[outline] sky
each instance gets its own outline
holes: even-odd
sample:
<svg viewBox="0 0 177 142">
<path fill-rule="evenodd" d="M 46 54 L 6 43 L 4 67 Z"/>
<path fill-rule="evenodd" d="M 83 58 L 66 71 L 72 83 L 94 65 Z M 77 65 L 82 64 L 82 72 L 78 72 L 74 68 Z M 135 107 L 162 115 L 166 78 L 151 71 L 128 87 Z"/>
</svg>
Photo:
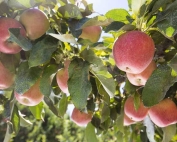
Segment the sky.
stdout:
<svg viewBox="0 0 177 142">
<path fill-rule="evenodd" d="M 104 14 L 108 11 L 112 9 L 118 8 L 122 8 L 128 10 L 129 10 L 127 0 L 85 0 L 89 3 L 93 3 L 93 7 L 94 11 L 98 12 L 100 14 Z"/>
</svg>

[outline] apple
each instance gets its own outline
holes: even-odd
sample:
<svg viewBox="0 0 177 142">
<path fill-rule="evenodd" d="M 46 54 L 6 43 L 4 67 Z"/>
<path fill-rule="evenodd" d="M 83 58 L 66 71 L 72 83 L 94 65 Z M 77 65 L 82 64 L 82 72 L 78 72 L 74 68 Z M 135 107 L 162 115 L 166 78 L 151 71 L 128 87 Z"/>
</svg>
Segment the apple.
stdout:
<svg viewBox="0 0 177 142">
<path fill-rule="evenodd" d="M 20 19 L 19 20 L 25 28 L 26 29 L 27 35 L 30 40 L 34 40 L 40 37 L 46 33 L 46 32 L 49 28 L 49 21 L 47 17 L 44 12 L 43 12 L 38 9 L 27 9 L 29 10 L 25 10 L 20 16 Z"/>
<path fill-rule="evenodd" d="M 59 87 L 64 93 L 69 94 L 67 81 L 68 81 L 69 78 L 68 69 L 70 62 L 70 60 L 65 60 L 64 64 L 64 68 L 61 69 L 57 71 L 57 73 L 56 77 L 57 83 Z"/>
<path fill-rule="evenodd" d="M 124 113 L 124 126 L 128 126 L 132 124 L 136 123 L 136 121 L 134 121 L 131 119 Z"/>
<path fill-rule="evenodd" d="M 125 102 L 124 107 L 124 112 L 131 120 L 136 121 L 142 121 L 146 116 L 148 112 L 149 108 L 146 108 L 141 100 L 140 105 L 137 111 L 135 108 L 134 103 L 134 97 L 130 96 L 130 98 L 129 96 Z"/>
<path fill-rule="evenodd" d="M 14 82 L 14 74 L 13 74 L 6 68 L 5 67 L 2 63 L 1 61 L 0 64 L 0 90 L 3 90 L 9 88 Z"/>
<path fill-rule="evenodd" d="M 75 108 L 74 108 L 72 113 L 71 116 L 71 120 L 79 126 L 85 126 L 90 122 L 92 118 L 92 114 L 90 113 L 81 112 L 79 109 Z"/>
<path fill-rule="evenodd" d="M 21 104 L 25 105 L 26 106 L 34 106 L 38 104 L 43 100 L 44 96 L 41 92 L 39 87 L 40 81 L 37 81 L 28 91 L 23 94 L 19 94 L 16 92 L 14 92 L 15 97 L 17 101 Z"/>
<path fill-rule="evenodd" d="M 153 123 L 159 127 L 165 127 L 169 125 L 177 123 L 177 109 L 176 105 L 171 99 L 167 98 L 161 101 L 157 104 L 153 106 L 150 108 L 148 113 Z"/>
<path fill-rule="evenodd" d="M 152 38 L 145 33 L 144 33 L 140 31 L 131 31 L 127 32 L 118 37 L 113 46 L 113 56 L 116 64 L 119 69 L 126 72 L 134 74 L 138 74 L 145 70 L 152 60 L 154 56 L 155 48 L 154 42 L 153 42 Z"/>
<path fill-rule="evenodd" d="M 127 78 L 130 82 L 132 84 L 136 86 L 141 86 L 145 85 L 147 81 L 153 72 L 157 67 L 155 62 L 153 60 L 147 67 L 144 71 L 138 74 L 126 73 L 127 77 Z"/>
<path fill-rule="evenodd" d="M 79 38 L 86 39 L 87 39 L 94 43 L 98 41 L 100 37 L 102 30 L 100 26 L 89 26 L 82 29 L 82 31 L 81 36 L 80 34 Z"/>
<path fill-rule="evenodd" d="M 20 34 L 25 37 L 26 36 L 26 32 L 24 28 L 21 24 L 21 23 L 16 20 L 12 18 L 1 17 L 0 20 L 0 52 L 8 54 L 15 54 L 21 51 L 21 47 L 17 44 L 12 42 L 9 42 L 7 41 L 10 36 L 9 32 L 9 28 L 20 28 Z"/>
</svg>

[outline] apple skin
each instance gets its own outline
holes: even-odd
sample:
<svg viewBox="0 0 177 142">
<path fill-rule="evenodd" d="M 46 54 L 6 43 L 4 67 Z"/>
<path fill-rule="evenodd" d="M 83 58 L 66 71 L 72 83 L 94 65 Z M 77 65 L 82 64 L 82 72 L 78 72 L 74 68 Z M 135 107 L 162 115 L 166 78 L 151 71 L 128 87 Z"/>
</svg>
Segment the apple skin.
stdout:
<svg viewBox="0 0 177 142">
<path fill-rule="evenodd" d="M 128 125 L 134 124 L 137 122 L 135 121 L 134 121 L 131 119 L 124 113 L 124 126 L 130 126 Z"/>
<path fill-rule="evenodd" d="M 177 108 L 175 103 L 170 99 L 167 98 L 161 101 L 157 104 L 153 106 L 150 108 L 148 113 L 153 123 L 159 127 L 165 127 L 169 125 L 177 123 Z"/>
<path fill-rule="evenodd" d="M 151 37 L 150 37 L 146 34 L 140 31 L 131 31 L 127 32 L 118 37 L 118 38 L 115 42 L 113 48 L 113 56 L 116 64 L 119 69 L 126 72 L 135 74 L 139 74 L 140 73 L 149 65 L 153 58 L 155 50 L 155 46 L 153 41 Z"/>
<path fill-rule="evenodd" d="M 6 68 L 5 67 L 2 63 L 1 61 L 0 64 L 0 90 L 3 90 L 9 88 L 14 82 L 14 76 L 15 78 L 14 74 L 13 74 Z"/>
<path fill-rule="evenodd" d="M 49 28 L 49 21 L 47 17 L 44 12 L 43 12 L 38 9 L 29 9 L 25 11 L 20 15 L 20 19 L 19 20 L 25 28 L 27 33 L 27 36 L 30 40 L 34 40 L 39 38 L 46 33 L 46 32 Z"/>
<path fill-rule="evenodd" d="M 136 121 L 142 121 L 146 116 L 148 112 L 149 108 L 146 108 L 141 100 L 140 105 L 137 111 L 134 106 L 134 97 L 130 96 L 130 98 L 129 96 L 125 102 L 124 107 L 124 112 L 131 120 Z"/>
<path fill-rule="evenodd" d="M 79 109 L 75 108 L 74 108 L 72 113 L 71 116 L 71 120 L 79 126 L 82 126 L 80 127 L 85 126 L 90 122 L 92 118 L 92 114 L 90 113 L 81 112 Z"/>
<path fill-rule="evenodd" d="M 26 106 L 34 106 L 38 104 L 43 100 L 44 96 L 41 92 L 39 87 L 40 81 L 37 81 L 28 91 L 23 94 L 19 94 L 16 92 L 14 92 L 16 100 L 21 104 L 25 105 Z"/>
<path fill-rule="evenodd" d="M 70 62 L 70 60 L 65 60 L 64 64 L 64 68 L 63 68 L 59 70 L 58 71 L 56 77 L 57 83 L 59 87 L 64 93 L 69 94 L 67 81 L 68 81 L 69 78 L 68 69 Z"/>
<path fill-rule="evenodd" d="M 144 71 L 138 74 L 126 73 L 127 77 L 127 78 L 130 82 L 132 84 L 136 86 L 141 86 L 145 85 L 147 81 L 153 72 L 157 67 L 156 63 L 153 61 L 152 61 Z"/>
<path fill-rule="evenodd" d="M 26 32 L 24 28 L 19 21 L 15 20 L 15 19 L 3 17 L 4 18 L 0 18 L 0 52 L 8 54 L 15 54 L 20 52 L 22 48 L 19 45 L 15 43 L 9 42 L 7 41 L 10 36 L 9 32 L 9 28 L 20 28 L 20 34 L 25 37 L 26 37 Z"/>
<path fill-rule="evenodd" d="M 100 37 L 102 30 L 100 26 L 89 26 L 84 28 L 83 27 L 81 35 L 80 34 L 79 38 L 87 39 L 94 43 L 98 41 Z"/>
</svg>

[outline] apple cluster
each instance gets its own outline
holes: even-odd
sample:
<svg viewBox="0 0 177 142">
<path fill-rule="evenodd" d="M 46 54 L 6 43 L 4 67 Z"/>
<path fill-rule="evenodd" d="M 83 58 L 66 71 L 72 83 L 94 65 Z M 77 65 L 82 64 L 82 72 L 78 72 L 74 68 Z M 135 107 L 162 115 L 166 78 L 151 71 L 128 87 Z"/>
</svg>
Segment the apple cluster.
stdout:
<svg viewBox="0 0 177 142">
<path fill-rule="evenodd" d="M 9 55 L 11 54 L 15 54 L 19 53 L 22 49 L 19 45 L 13 42 L 9 42 L 8 40 L 10 36 L 9 29 L 12 28 L 19 28 L 20 30 L 20 35 L 27 39 L 32 41 L 37 39 L 44 35 L 49 28 L 49 21 L 47 17 L 43 12 L 38 9 L 28 9 L 21 13 L 19 20 L 13 19 L 14 18 L 2 17 L 0 19 L 0 53 Z M 16 99 L 18 102 L 27 106 L 33 106 L 39 104 L 43 99 L 43 93 L 42 95 L 39 89 L 39 81 L 37 81 L 28 91 L 23 94 L 19 94 L 15 92 L 14 92 Z M 0 63 L 0 90 L 8 89 L 10 87 L 14 84 L 15 76 L 15 74 L 11 73 L 5 66 L 2 62 L 1 60 Z"/>
<path fill-rule="evenodd" d="M 145 33 L 140 31 L 130 31 L 121 35 L 115 42 L 113 48 L 113 56 L 115 60 L 115 62 L 118 68 L 126 73 L 127 78 L 130 82 L 132 84 L 136 86 L 141 86 L 145 85 L 147 81 L 153 72 L 157 67 L 156 63 L 153 60 L 155 50 L 155 46 L 153 41 L 151 37 Z M 171 99 L 167 98 L 164 99 L 157 104 L 149 108 L 144 106 L 144 105 L 141 99 L 140 101 L 139 108 L 135 108 L 134 102 L 134 98 L 133 96 L 129 96 L 126 100 L 124 106 L 124 125 L 127 126 L 135 123 L 144 120 L 148 114 L 153 123 L 160 127 L 165 127 L 169 125 L 177 123 L 177 108 L 175 104 Z M 170 115 L 167 115 L 166 112 L 169 112 Z"/>
</svg>

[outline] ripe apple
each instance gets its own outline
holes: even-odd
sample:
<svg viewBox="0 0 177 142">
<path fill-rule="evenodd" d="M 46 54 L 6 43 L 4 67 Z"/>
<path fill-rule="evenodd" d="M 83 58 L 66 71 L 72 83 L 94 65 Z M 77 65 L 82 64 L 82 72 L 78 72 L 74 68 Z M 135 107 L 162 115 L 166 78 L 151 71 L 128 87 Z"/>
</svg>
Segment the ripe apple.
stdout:
<svg viewBox="0 0 177 142">
<path fill-rule="evenodd" d="M 69 93 L 68 89 L 68 85 L 67 82 L 69 78 L 68 69 L 70 62 L 70 60 L 65 60 L 64 64 L 64 68 L 63 68 L 59 70 L 58 71 L 56 77 L 57 83 L 60 88 L 64 93 L 68 94 Z"/>
<path fill-rule="evenodd" d="M 2 63 L 1 61 L 0 63 L 0 90 L 6 89 L 10 87 L 14 82 L 14 75 L 6 68 L 5 67 Z"/>
<path fill-rule="evenodd" d="M 136 123 L 136 121 L 134 121 L 131 119 L 124 113 L 124 126 L 128 126 L 132 124 Z"/>
<path fill-rule="evenodd" d="M 92 118 L 92 114 L 90 113 L 81 112 L 79 109 L 75 108 L 74 108 L 72 113 L 71 116 L 71 120 L 77 124 L 79 126 L 85 126 L 90 122 Z"/>
<path fill-rule="evenodd" d="M 153 60 L 147 67 L 144 71 L 138 74 L 126 73 L 127 77 L 131 84 L 135 85 L 136 86 L 140 86 L 145 85 L 147 81 L 151 75 L 153 71 L 157 68 L 156 64 Z"/>
<path fill-rule="evenodd" d="M 136 121 L 141 121 L 145 118 L 147 114 L 149 109 L 145 107 L 142 101 L 141 100 L 140 105 L 137 111 L 135 108 L 134 103 L 134 97 L 130 96 L 130 98 L 129 96 L 125 102 L 124 107 L 124 112 L 131 120 Z"/>
<path fill-rule="evenodd" d="M 89 26 L 84 28 L 83 27 L 81 35 L 80 34 L 79 38 L 87 39 L 94 43 L 98 41 L 100 37 L 102 31 L 100 26 Z"/>
<path fill-rule="evenodd" d="M 8 32 L 9 28 L 20 28 L 20 33 L 22 36 L 26 36 L 26 32 L 24 28 L 21 24 L 21 23 L 16 20 L 12 18 L 8 18 L 4 17 L 2 18 L 0 18 L 0 52 L 2 52 L 8 54 L 15 54 L 21 51 L 21 47 L 17 44 L 12 42 L 9 42 L 7 41 L 10 36 L 9 31 Z"/>
<path fill-rule="evenodd" d="M 148 113 L 151 119 L 154 123 L 155 124 L 160 127 L 165 127 L 169 125 L 177 123 L 177 108 L 175 103 L 170 99 L 167 98 L 161 101 L 157 104 L 153 106 L 150 108 Z"/>
<path fill-rule="evenodd" d="M 34 106 L 38 104 L 42 101 L 44 96 L 41 92 L 39 87 L 40 81 L 37 81 L 28 91 L 23 94 L 19 94 L 16 92 L 14 92 L 16 99 L 18 102 L 26 106 Z"/>
<path fill-rule="evenodd" d="M 20 19 L 19 20 L 25 28 L 27 33 L 27 36 L 30 38 L 28 39 L 34 40 L 42 36 L 49 28 L 49 21 L 47 17 L 44 12 L 43 12 L 38 9 L 29 9 L 25 11 L 20 15 Z"/>
<path fill-rule="evenodd" d="M 131 31 L 127 32 L 118 37 L 118 38 L 115 42 L 113 48 L 113 56 L 116 64 L 119 69 L 126 72 L 130 73 L 137 74 L 141 73 L 149 65 L 153 58 L 155 50 L 155 46 L 153 41 L 152 38 L 147 35 L 147 34 L 140 31 Z"/>
</svg>

